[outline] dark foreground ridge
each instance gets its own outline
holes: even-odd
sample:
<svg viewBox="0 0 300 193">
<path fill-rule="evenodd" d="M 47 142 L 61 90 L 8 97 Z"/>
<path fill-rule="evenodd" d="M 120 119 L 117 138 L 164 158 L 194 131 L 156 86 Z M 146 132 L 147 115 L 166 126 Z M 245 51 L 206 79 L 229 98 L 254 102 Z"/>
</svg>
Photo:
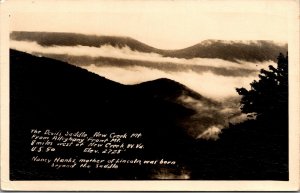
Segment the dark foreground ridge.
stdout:
<svg viewBox="0 0 300 193">
<path fill-rule="evenodd" d="M 86 179 L 121 179 L 125 177 L 129 179 L 135 178 L 142 179 L 149 178 L 150 173 L 140 168 L 136 170 L 131 168 L 124 171 L 93 172 L 89 175 L 88 171 L 74 170 L 67 172 L 59 170 L 49 170 L 31 165 L 30 160 L 32 156 L 30 150 L 30 130 L 34 128 L 53 128 L 71 130 L 84 130 L 90 133 L 97 131 L 108 132 L 142 132 L 145 137 L 143 144 L 147 147 L 144 153 L 149 157 L 159 157 L 167 151 L 171 160 L 176 155 L 178 151 L 182 151 L 190 140 L 184 130 L 179 125 L 179 121 L 193 114 L 195 112 L 172 100 L 179 96 L 182 85 L 169 79 L 167 84 L 176 92 L 169 92 L 169 96 L 174 95 L 169 99 L 165 98 L 166 93 L 150 91 L 146 93 L 142 85 L 134 86 L 127 86 L 109 80 L 75 66 L 55 60 L 42 57 L 37 57 L 17 51 L 10 50 L 10 62 L 11 116 L 11 175 L 12 179 L 71 179 L 75 178 Z M 64 152 L 63 157 L 72 156 L 72 152 Z M 132 157 L 138 155 L 126 155 Z M 164 145 L 171 144 L 171 146 Z"/>
<path fill-rule="evenodd" d="M 180 175 L 186 170 L 191 180 L 288 180 L 288 174 L 286 138 L 281 135 L 275 137 L 272 133 L 264 132 L 259 128 L 255 128 L 255 122 L 250 122 L 228 128 L 218 141 L 195 140 L 188 135 L 182 123 L 196 113 L 176 99 L 183 94 L 204 101 L 208 104 L 219 105 L 173 80 L 161 79 L 131 86 L 123 85 L 64 62 L 42 57 L 37 57 L 10 49 L 10 180 L 133 180 L 148 180 L 161 171 L 169 171 L 173 176 Z M 130 166 L 115 170 L 73 169 L 54 169 L 31 161 L 34 154 L 31 150 L 31 129 L 42 129 L 44 128 L 73 131 L 83 130 L 90 134 L 96 131 L 107 132 L 141 132 L 143 136 L 144 151 L 138 153 L 134 152 L 124 154 L 124 159 L 134 157 L 152 159 L 164 158 L 170 160 L 176 160 L 176 166 L 172 168 L 160 168 L 148 166 L 136 167 Z M 88 155 L 70 150 L 57 154 L 46 154 L 52 158 L 59 156 L 66 157 L 75 156 L 79 158 Z M 101 159 L 108 156 L 100 154 Z"/>
</svg>

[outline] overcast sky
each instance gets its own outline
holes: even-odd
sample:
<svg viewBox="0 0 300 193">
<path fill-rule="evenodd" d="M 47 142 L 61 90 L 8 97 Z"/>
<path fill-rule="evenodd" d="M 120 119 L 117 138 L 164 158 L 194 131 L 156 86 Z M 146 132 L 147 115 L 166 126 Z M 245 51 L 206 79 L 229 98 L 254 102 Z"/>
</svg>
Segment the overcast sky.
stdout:
<svg viewBox="0 0 300 193">
<path fill-rule="evenodd" d="M 284 0 L 249 1 L 243 0 L 231 1 L 227 0 L 217 1 L 213 0 L 191 1 L 111 1 L 85 1 L 79 0 L 59 1 L 53 0 L 35 1 L 15 0 L 10 2 L 10 12 L 11 16 L 10 31 L 44 31 L 71 32 L 102 35 L 107 35 L 128 36 L 148 44 L 154 47 L 165 49 L 178 49 L 193 45 L 205 39 L 242 40 L 273 40 L 283 42 L 287 41 L 287 12 L 290 1 Z"/>
</svg>

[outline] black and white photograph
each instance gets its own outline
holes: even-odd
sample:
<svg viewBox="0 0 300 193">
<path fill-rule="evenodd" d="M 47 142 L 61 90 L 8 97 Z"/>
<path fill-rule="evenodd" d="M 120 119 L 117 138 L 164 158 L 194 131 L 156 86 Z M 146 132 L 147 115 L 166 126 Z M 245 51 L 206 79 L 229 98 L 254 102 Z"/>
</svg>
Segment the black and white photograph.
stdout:
<svg viewBox="0 0 300 193">
<path fill-rule="evenodd" d="M 133 1 L 82 1 L 20 1 L 2 2 L 1 11 L 6 9 L 7 29 L 6 35 L 1 34 L 2 41 L 6 37 L 7 46 L 1 49 L 1 59 L 7 53 L 6 60 L 1 60 L 2 76 L 7 71 L 6 86 L 7 94 L 1 102 L 1 107 L 7 97 L 6 108 L 1 108 L 1 131 L 5 130 L 7 143 L 1 142 L 1 149 L 8 154 L 1 158 L 1 168 L 5 161 L 7 180 L 12 183 L 43 182 L 53 183 L 52 188 L 43 190 L 55 190 L 55 184 L 61 181 L 70 181 L 79 184 L 83 181 L 88 182 L 114 183 L 114 187 L 94 190 L 140 190 L 134 183 L 174 183 L 237 182 L 262 182 L 286 185 L 293 191 L 299 189 L 299 162 L 299 124 L 299 93 L 299 40 L 296 31 L 299 27 L 299 1 L 290 0 L 254 1 Z M 179 190 L 176 186 L 163 189 L 149 187 L 144 190 Z M 198 187 L 194 190 L 215 190 L 212 183 L 209 189 Z M 124 189 L 117 184 L 124 183 L 132 187 Z M 241 190 L 255 190 L 255 186 L 250 187 L 244 186 Z M 182 185 L 183 190 L 189 190 L 194 188 Z M 7 114 L 4 128 L 3 114 Z"/>
</svg>

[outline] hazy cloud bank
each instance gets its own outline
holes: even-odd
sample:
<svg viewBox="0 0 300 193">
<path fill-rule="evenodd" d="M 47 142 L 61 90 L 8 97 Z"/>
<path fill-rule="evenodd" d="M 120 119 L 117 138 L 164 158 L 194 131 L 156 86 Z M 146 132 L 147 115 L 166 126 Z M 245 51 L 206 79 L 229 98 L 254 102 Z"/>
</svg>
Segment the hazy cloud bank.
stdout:
<svg viewBox="0 0 300 193">
<path fill-rule="evenodd" d="M 233 96 L 237 96 L 235 89 L 237 87 L 241 87 L 241 86 L 249 88 L 249 83 L 253 81 L 254 77 L 233 77 L 219 76 L 214 74 L 210 72 L 205 72 L 201 74 L 192 71 L 182 72 L 166 72 L 161 70 L 148 68 L 144 67 L 135 66 L 126 68 L 112 67 L 104 67 L 91 65 L 89 66 L 84 66 L 83 68 L 100 75 L 115 81 L 120 82 L 124 84 L 135 84 L 164 77 L 165 78 L 171 79 L 181 83 L 203 95 L 207 97 L 216 99 L 221 100 L 225 98 Z"/>
<path fill-rule="evenodd" d="M 196 58 L 189 59 L 165 57 L 155 53 L 145 53 L 136 51 L 132 51 L 129 47 L 117 48 L 109 45 L 105 45 L 100 47 L 76 46 L 54 46 L 44 47 L 34 42 L 16 41 L 11 41 L 11 48 L 37 55 L 48 57 L 68 62 L 76 65 L 114 81 L 129 85 L 138 84 L 144 82 L 161 78 L 167 78 L 178 82 L 197 92 L 205 97 L 221 102 L 217 105 L 211 104 L 183 95 L 177 100 L 188 108 L 195 110 L 195 114 L 183 122 L 183 125 L 189 134 L 195 138 L 208 139 L 217 139 L 222 129 L 230 123 L 240 122 L 245 120 L 246 116 L 240 112 L 239 105 L 239 97 L 235 89 L 242 87 L 249 88 L 252 81 L 257 78 L 260 68 L 266 68 L 270 65 L 275 65 L 274 61 L 260 62 L 255 62 L 238 61 L 238 63 L 220 59 Z"/>
<path fill-rule="evenodd" d="M 182 58 L 178 58 L 164 57 L 159 54 L 153 53 L 147 53 L 135 51 L 132 51 L 129 47 L 117 48 L 109 45 L 105 45 L 100 47 L 76 46 L 51 46 L 47 47 L 41 46 L 35 42 L 19 41 L 14 41 L 14 40 L 10 42 L 10 47 L 17 50 L 24 51 L 29 53 L 52 54 L 75 56 L 98 57 L 116 58 L 123 59 L 142 61 L 146 61 L 162 63 L 171 63 L 185 65 L 199 66 L 214 67 L 218 68 L 220 67 L 228 69 L 234 68 L 239 69 L 256 70 L 263 66 L 275 63 L 270 61 L 264 62 L 258 62 L 254 66 L 252 62 L 240 61 L 237 63 L 224 60 L 220 59 L 200 58 L 186 59 Z"/>
<path fill-rule="evenodd" d="M 52 57 L 72 63 L 112 80 L 125 84 L 135 84 L 160 78 L 168 78 L 179 82 L 189 87 L 203 95 L 212 98 L 220 100 L 232 96 L 237 96 L 235 89 L 237 87 L 249 87 L 249 83 L 253 81 L 257 76 L 259 69 L 276 64 L 272 61 L 266 62 L 260 62 L 254 63 L 242 61 L 238 63 L 217 59 L 196 58 L 192 59 L 183 59 L 166 57 L 153 53 L 143 53 L 131 50 L 127 47 L 121 48 L 117 48 L 110 46 L 103 46 L 99 48 L 83 46 L 61 46 L 43 47 L 34 42 L 16 41 L 11 41 L 11 48 L 36 54 Z"/>
</svg>

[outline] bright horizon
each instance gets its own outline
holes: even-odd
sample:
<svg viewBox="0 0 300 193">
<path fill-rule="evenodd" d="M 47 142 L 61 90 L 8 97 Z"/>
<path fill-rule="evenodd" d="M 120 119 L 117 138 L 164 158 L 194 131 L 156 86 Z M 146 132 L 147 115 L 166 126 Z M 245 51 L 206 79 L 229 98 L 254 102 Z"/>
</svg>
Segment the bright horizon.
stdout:
<svg viewBox="0 0 300 193">
<path fill-rule="evenodd" d="M 142 42 L 156 48 L 165 49 L 179 49 L 188 47 L 207 39 L 230 40 L 271 40 L 277 42 L 287 42 L 288 38 L 288 32 L 287 28 L 289 1 L 285 1 L 279 0 L 270 2 L 266 1 L 204 1 L 132 1 L 90 1 L 87 3 L 81 0 L 71 1 L 37 1 L 15 0 L 10 2 L 10 31 L 33 31 L 56 32 L 68 32 L 97 35 L 120 36 L 127 36 Z"/>
</svg>

